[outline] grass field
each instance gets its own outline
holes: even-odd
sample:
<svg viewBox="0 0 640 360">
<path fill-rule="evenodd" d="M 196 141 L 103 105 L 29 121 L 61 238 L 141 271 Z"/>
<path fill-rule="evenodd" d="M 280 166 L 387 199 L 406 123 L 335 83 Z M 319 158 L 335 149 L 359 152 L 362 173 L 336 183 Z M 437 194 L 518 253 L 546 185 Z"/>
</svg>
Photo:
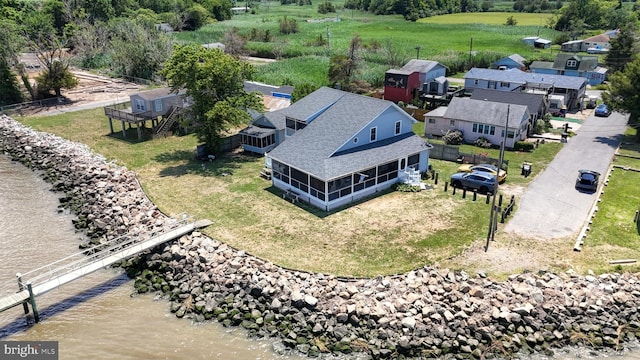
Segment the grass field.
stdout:
<svg viewBox="0 0 640 360">
<path fill-rule="evenodd" d="M 517 22 L 516 26 L 531 26 L 543 28 L 547 23 L 548 19 L 552 18 L 554 14 L 548 13 L 528 13 L 506 12 L 485 12 L 481 13 L 460 13 L 443 15 L 420 19 L 417 21 L 421 23 L 438 24 L 471 24 L 476 23 L 488 25 L 505 25 L 507 18 L 512 16 Z"/>
<path fill-rule="evenodd" d="M 294 85 L 306 82 L 317 86 L 328 85 L 327 74 L 330 55 L 346 54 L 349 43 L 356 33 L 362 39 L 363 47 L 360 56 L 364 60 L 360 79 L 379 86 L 387 69 L 391 67 L 389 52 L 396 53 L 401 65 L 418 55 L 422 59 L 430 59 L 442 62 L 453 70 L 452 63 L 463 61 L 466 65 L 470 60 L 472 66 L 483 58 L 484 54 L 495 59 L 517 53 L 527 58 L 553 58 L 552 49 L 535 49 L 521 41 L 525 37 L 538 35 L 550 39 L 556 38 L 559 32 L 543 27 L 550 14 L 489 13 L 454 14 L 431 17 L 417 22 L 408 22 L 398 15 L 380 16 L 344 9 L 338 10 L 339 22 L 307 21 L 337 16 L 333 14 L 320 15 L 313 5 L 294 6 L 271 3 L 268 14 L 264 3 L 259 7 L 256 14 L 235 15 L 232 20 L 208 25 L 194 32 L 175 32 L 174 36 L 180 43 L 206 43 L 223 41 L 225 32 L 235 27 L 241 35 L 249 38 L 251 34 L 269 32 L 270 42 L 248 41 L 245 46 L 248 55 L 275 58 L 277 54 L 284 59 L 280 62 L 263 65 L 257 75 L 257 80 L 277 85 L 288 84 Z M 296 19 L 300 30 L 297 34 L 280 35 L 278 21 L 285 16 Z M 502 26 L 508 16 L 515 16 L 519 26 Z M 470 52 L 477 55 L 469 57 Z"/>
</svg>

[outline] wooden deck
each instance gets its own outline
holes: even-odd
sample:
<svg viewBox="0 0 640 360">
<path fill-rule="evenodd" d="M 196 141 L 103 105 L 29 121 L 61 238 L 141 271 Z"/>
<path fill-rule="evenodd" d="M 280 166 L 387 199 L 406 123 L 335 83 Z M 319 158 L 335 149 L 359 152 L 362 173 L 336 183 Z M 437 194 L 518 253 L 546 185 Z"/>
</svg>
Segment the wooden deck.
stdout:
<svg viewBox="0 0 640 360">
<path fill-rule="evenodd" d="M 25 302 L 30 298 L 28 290 L 24 290 L 1 298 L 0 299 L 0 313 L 8 309 L 12 308 Z"/>
</svg>

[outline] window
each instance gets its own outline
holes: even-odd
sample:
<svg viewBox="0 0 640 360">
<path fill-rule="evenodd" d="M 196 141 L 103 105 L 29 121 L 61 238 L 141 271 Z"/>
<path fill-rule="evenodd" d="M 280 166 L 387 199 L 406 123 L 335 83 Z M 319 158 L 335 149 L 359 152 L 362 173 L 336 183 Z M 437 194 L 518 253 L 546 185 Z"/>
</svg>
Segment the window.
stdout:
<svg viewBox="0 0 640 360">
<path fill-rule="evenodd" d="M 481 134 L 494 135 L 495 135 L 495 126 L 492 126 L 484 124 L 480 124 L 474 123 L 472 126 L 472 132 Z"/>
<path fill-rule="evenodd" d="M 355 144 L 359 143 L 358 142 L 358 138 L 356 137 L 354 137 L 353 142 Z"/>
<path fill-rule="evenodd" d="M 377 140 L 377 127 L 374 127 L 370 129 L 370 141 L 372 142 Z"/>
<path fill-rule="evenodd" d="M 507 82 L 501 82 L 500 85 L 502 87 L 509 87 L 509 83 Z"/>
<path fill-rule="evenodd" d="M 497 88 L 496 87 L 496 81 L 489 81 L 488 84 L 488 88 L 493 89 Z"/>
<path fill-rule="evenodd" d="M 435 124 L 436 121 L 434 120 L 436 119 L 430 118 L 428 120 L 429 125 L 430 124 Z"/>
<path fill-rule="evenodd" d="M 378 176 L 377 180 L 378 184 L 397 178 L 398 174 L 398 161 L 393 161 L 388 163 L 378 166 Z"/>
<path fill-rule="evenodd" d="M 478 85 L 479 84 L 479 80 L 478 79 L 474 79 L 474 85 Z"/>
<path fill-rule="evenodd" d="M 397 121 L 395 124 L 395 135 L 396 135 L 400 134 L 401 130 L 401 121 Z"/>
<path fill-rule="evenodd" d="M 507 138 L 509 138 L 513 139 L 515 135 L 515 132 L 510 130 L 507 133 Z M 501 133 L 501 137 L 504 137 L 504 130 L 502 130 Z"/>
<path fill-rule="evenodd" d="M 451 127 L 455 127 L 455 120 L 450 120 L 450 125 Z"/>
<path fill-rule="evenodd" d="M 144 101 L 141 99 L 135 99 L 135 109 L 138 110 L 143 111 L 145 110 Z"/>
<path fill-rule="evenodd" d="M 567 60 L 566 67 L 575 68 L 577 65 L 577 61 L 573 59 L 569 59 L 571 60 Z"/>
<path fill-rule="evenodd" d="M 154 103 L 154 111 L 157 112 L 161 112 L 163 109 L 163 105 L 162 100 L 155 100 Z"/>
<path fill-rule="evenodd" d="M 312 176 L 310 176 L 310 189 L 309 194 L 319 199 L 324 201 L 326 197 L 325 189 L 325 183 L 322 181 Z"/>
</svg>

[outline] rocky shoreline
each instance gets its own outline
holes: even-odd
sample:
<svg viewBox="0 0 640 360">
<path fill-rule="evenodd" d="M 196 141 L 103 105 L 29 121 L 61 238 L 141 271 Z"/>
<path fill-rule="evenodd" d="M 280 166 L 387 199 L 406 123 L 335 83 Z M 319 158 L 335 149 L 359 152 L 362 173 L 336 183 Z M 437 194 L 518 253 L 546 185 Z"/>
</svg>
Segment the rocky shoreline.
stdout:
<svg viewBox="0 0 640 360">
<path fill-rule="evenodd" d="M 516 274 L 503 281 L 494 281 L 482 274 L 474 275 L 432 267 L 420 268 L 402 275 L 362 279 L 349 279 L 285 269 L 236 249 L 196 231 L 122 264 L 134 281 L 137 292 L 155 292 L 168 299 L 176 316 L 202 320 L 215 319 L 225 326 L 242 326 L 252 336 L 277 338 L 283 346 L 314 357 L 324 353 L 364 353 L 374 359 L 448 356 L 458 358 L 488 358 L 541 353 L 550 354 L 562 347 L 576 345 L 598 350 L 611 348 L 620 350 L 640 336 L 640 278 L 637 274 L 617 273 L 594 276 L 544 272 Z M 0 119 L 0 149 L 10 157 L 41 173 L 56 191 L 63 192 L 60 205 L 76 213 L 75 227 L 89 236 L 95 243 L 127 233 L 144 233 L 163 226 L 169 220 L 145 195 L 134 173 L 112 163 L 93 153 L 84 145 L 67 141 L 53 135 L 34 131 L 3 115 Z"/>
</svg>

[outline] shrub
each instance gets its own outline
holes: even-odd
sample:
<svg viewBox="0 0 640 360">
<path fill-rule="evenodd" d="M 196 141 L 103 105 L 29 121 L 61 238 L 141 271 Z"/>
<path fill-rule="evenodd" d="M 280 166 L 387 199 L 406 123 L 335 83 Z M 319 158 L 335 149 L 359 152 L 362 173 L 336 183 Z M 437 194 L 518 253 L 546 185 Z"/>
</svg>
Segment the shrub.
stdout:
<svg viewBox="0 0 640 360">
<path fill-rule="evenodd" d="M 464 140 L 462 131 L 456 129 L 454 130 L 450 130 L 443 136 L 443 140 L 446 145 L 457 145 L 462 144 Z"/>
<path fill-rule="evenodd" d="M 476 146 L 487 149 L 492 147 L 492 145 L 490 141 L 486 138 L 485 137 L 481 137 L 477 139 L 476 139 L 474 143 Z"/>
<path fill-rule="evenodd" d="M 517 25 L 517 21 L 513 16 L 509 16 L 506 21 L 505 25 L 508 26 L 513 26 Z"/>
<path fill-rule="evenodd" d="M 397 191 L 404 192 L 420 192 L 421 190 L 419 186 L 415 186 L 407 184 L 400 183 L 396 183 L 393 188 Z"/>
<path fill-rule="evenodd" d="M 290 19 L 285 16 L 279 20 L 279 27 L 280 33 L 284 34 L 288 34 L 297 33 L 299 30 L 298 24 L 297 20 L 293 19 Z"/>
<path fill-rule="evenodd" d="M 530 142 L 521 141 L 517 141 L 514 146 L 514 150 L 518 151 L 529 152 L 533 151 L 534 147 L 534 144 Z"/>
<path fill-rule="evenodd" d="M 318 13 L 323 14 L 331 13 L 335 13 L 337 11 L 336 10 L 333 4 L 327 0 L 327 1 L 324 2 L 319 4 L 318 7 Z"/>
</svg>

